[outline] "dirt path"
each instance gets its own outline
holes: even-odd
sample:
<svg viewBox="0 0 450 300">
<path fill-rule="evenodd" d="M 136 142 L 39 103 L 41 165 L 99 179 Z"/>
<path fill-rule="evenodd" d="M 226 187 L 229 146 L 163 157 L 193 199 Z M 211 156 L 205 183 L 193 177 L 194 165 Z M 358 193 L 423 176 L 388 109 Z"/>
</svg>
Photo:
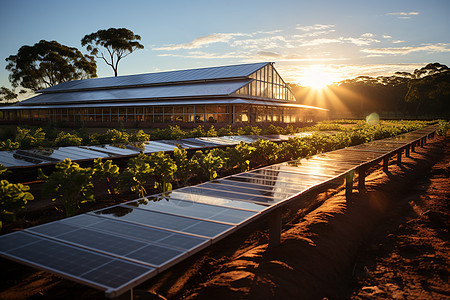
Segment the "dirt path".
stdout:
<svg viewBox="0 0 450 300">
<path fill-rule="evenodd" d="M 288 208 L 283 215 L 285 222 L 281 245 L 270 250 L 267 244 L 267 226 L 264 219 L 252 224 L 134 289 L 137 299 L 171 298 L 169 299 L 322 299 L 326 297 L 333 299 L 448 299 L 448 240 L 449 160 L 450 152 L 446 141 L 442 138 L 436 138 L 423 149 L 419 148 L 410 158 L 404 158 L 402 167 L 391 163 L 387 176 L 379 168 L 367 177 L 367 191 L 363 193 L 354 192 L 351 203 L 346 202 L 342 186 L 319 194 L 316 199 L 324 202 L 305 216 L 306 208 Z M 58 299 L 103 298 L 102 293 L 43 272 L 39 272 L 5 260 L 0 261 L 7 272 L 3 272 L 0 289 L 0 299 L 35 297 L 42 296 L 47 299 Z"/>
</svg>

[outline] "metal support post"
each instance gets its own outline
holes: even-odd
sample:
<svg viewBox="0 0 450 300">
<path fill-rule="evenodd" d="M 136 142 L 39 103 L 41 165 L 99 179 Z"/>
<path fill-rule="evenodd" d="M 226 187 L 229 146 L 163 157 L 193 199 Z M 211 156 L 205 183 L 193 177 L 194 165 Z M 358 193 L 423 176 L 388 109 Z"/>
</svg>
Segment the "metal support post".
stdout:
<svg viewBox="0 0 450 300">
<path fill-rule="evenodd" d="M 279 245 L 281 240 L 282 222 L 282 217 L 281 208 L 277 208 L 272 212 L 270 212 L 269 217 L 269 246 L 271 247 L 275 247 Z"/>
<path fill-rule="evenodd" d="M 365 180 L 366 166 L 360 166 L 358 170 L 358 189 L 361 193 L 362 192 L 366 190 L 365 185 Z"/>
<path fill-rule="evenodd" d="M 410 147 L 412 146 L 407 146 L 405 150 L 405 155 L 406 157 L 410 157 Z"/>
<path fill-rule="evenodd" d="M 411 152 L 415 152 L 416 141 L 415 143 L 414 141 L 411 145 Z"/>
<path fill-rule="evenodd" d="M 420 140 L 420 147 L 422 147 L 423 149 L 424 145 L 424 140 L 422 137 Z"/>
<path fill-rule="evenodd" d="M 354 170 L 350 170 L 346 175 L 346 189 L 345 194 L 348 201 L 352 193 L 353 185 Z"/>
<path fill-rule="evenodd" d="M 403 150 L 402 149 L 398 151 L 397 154 L 397 165 L 401 165 L 402 154 Z"/>
<path fill-rule="evenodd" d="M 388 171 L 389 157 L 387 156 L 386 155 L 383 159 L 383 170 L 386 174 Z"/>
</svg>

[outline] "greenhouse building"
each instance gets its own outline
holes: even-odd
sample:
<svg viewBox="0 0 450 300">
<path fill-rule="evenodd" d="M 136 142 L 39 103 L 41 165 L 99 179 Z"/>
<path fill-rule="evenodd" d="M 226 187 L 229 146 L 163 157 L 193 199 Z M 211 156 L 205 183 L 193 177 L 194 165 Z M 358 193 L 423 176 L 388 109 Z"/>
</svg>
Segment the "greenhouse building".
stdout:
<svg viewBox="0 0 450 300">
<path fill-rule="evenodd" d="M 179 125 L 183 127 L 197 126 L 199 124 L 216 124 L 220 126 L 228 124 L 256 124 L 268 122 L 279 124 L 312 122 L 324 117 L 327 110 L 315 107 L 296 104 L 294 95 L 276 70 L 271 62 L 225 66 L 113 77 L 69 81 L 38 91 L 35 96 L 13 105 L 0 108 L 0 120 L 4 123 L 25 123 L 36 124 L 50 122 L 64 123 L 68 125 L 82 123 L 88 126 L 113 126 L 121 123 L 125 126 L 148 127 L 161 127 L 165 125 Z"/>
</svg>

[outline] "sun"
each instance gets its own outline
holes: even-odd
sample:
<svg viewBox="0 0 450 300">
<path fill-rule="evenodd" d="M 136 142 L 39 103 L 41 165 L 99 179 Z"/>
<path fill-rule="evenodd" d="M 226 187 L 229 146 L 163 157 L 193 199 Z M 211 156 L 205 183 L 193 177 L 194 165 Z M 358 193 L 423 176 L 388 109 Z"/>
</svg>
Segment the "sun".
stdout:
<svg viewBox="0 0 450 300">
<path fill-rule="evenodd" d="M 336 81 L 337 78 L 331 73 L 325 70 L 323 66 L 311 66 L 303 72 L 300 82 L 302 86 L 308 86 L 314 89 L 319 90 L 326 88 L 330 84 Z"/>
</svg>

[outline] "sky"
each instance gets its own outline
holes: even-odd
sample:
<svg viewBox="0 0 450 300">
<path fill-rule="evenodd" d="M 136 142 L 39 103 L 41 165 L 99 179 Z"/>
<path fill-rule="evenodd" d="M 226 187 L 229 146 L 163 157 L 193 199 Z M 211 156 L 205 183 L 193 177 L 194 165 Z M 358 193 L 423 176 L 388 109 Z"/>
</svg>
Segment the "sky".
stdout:
<svg viewBox="0 0 450 300">
<path fill-rule="evenodd" d="M 62 44 L 80 49 L 84 53 L 88 53 L 81 45 L 80 40 L 86 35 L 101 29 L 125 27 L 140 35 L 145 49 L 134 52 L 119 63 L 119 75 L 137 74 L 182 69 L 271 61 L 286 81 L 306 86 L 318 81 L 329 83 L 362 75 L 376 76 L 383 75 L 389 76 L 398 71 L 410 72 L 432 62 L 438 62 L 450 66 L 450 0 L 379 0 L 375 1 L 353 0 L 327 1 L 279 0 L 275 1 L 233 0 L 164 0 L 117 1 L 89 0 L 66 1 L 60 0 L 0 0 L 1 7 L 0 14 L 0 86 L 10 87 L 5 58 L 16 53 L 22 45 L 32 45 L 42 40 L 55 40 Z M 99 78 L 113 76 L 113 70 L 102 61 L 97 60 Z"/>
</svg>

